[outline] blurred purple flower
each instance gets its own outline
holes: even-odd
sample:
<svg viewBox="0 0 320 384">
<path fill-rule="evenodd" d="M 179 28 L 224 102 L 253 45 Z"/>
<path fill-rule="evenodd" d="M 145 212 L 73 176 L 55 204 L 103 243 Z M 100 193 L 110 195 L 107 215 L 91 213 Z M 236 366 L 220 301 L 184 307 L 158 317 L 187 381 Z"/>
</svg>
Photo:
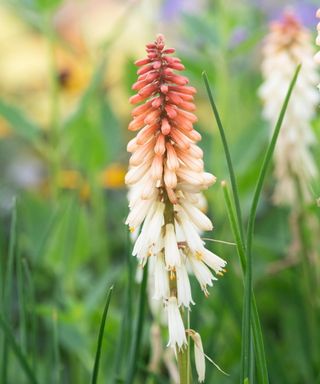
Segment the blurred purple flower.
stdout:
<svg viewBox="0 0 320 384">
<path fill-rule="evenodd" d="M 172 21 L 181 17 L 183 13 L 188 13 L 197 11 L 202 10 L 204 1 L 184 0 L 164 0 L 161 9 L 161 17 L 164 21 L 168 22 Z"/>
<path fill-rule="evenodd" d="M 295 12 L 296 15 L 302 24 L 306 26 L 306 27 L 315 28 L 316 23 L 317 25 L 316 12 L 318 7 L 313 4 L 302 2 L 297 2 L 297 3 L 293 8 Z"/>
<path fill-rule="evenodd" d="M 163 2 L 162 11 L 162 18 L 165 20 L 169 21 L 176 18 L 178 16 L 179 16 L 183 8 L 184 0 L 166 0 Z"/>
<path fill-rule="evenodd" d="M 316 24 L 316 19 L 315 15 L 317 7 L 314 2 L 305 0 L 304 1 L 300 0 L 291 1 L 285 0 L 271 0 L 267 1 L 263 0 L 251 0 L 253 4 L 254 4 L 268 16 L 266 17 L 270 20 L 281 19 L 283 14 L 285 10 L 293 11 L 301 23 L 307 27 L 313 28 Z"/>
<path fill-rule="evenodd" d="M 39 186 L 39 185 L 43 178 L 43 168 L 41 164 L 38 160 L 31 158 L 23 158 L 25 159 L 20 159 L 14 162 L 10 165 L 8 169 L 9 177 L 13 183 L 17 186 L 21 188 L 31 188 Z"/>
<path fill-rule="evenodd" d="M 231 35 L 229 44 L 230 48 L 234 48 L 238 46 L 240 44 L 247 40 L 249 33 L 248 35 L 248 30 L 246 27 L 242 26 L 237 26 L 239 27 L 234 28 Z"/>
</svg>

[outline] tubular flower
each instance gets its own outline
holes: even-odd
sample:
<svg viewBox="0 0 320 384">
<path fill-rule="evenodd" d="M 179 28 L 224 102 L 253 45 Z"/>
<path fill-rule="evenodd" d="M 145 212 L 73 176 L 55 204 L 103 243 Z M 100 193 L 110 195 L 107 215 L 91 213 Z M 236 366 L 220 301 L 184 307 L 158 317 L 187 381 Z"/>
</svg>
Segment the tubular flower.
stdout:
<svg viewBox="0 0 320 384">
<path fill-rule="evenodd" d="M 206 249 L 200 235 L 201 231 L 212 230 L 213 226 L 210 220 L 201 210 L 203 199 L 201 192 L 215 182 L 215 176 L 204 171 L 203 153 L 196 143 L 202 138 L 192 125 L 198 120 L 193 113 L 195 109 L 194 101 L 195 88 L 188 86 L 188 79 L 174 72 L 184 70 L 184 66 L 178 58 L 170 56 L 176 50 L 164 47 L 164 36 L 158 35 L 155 42 L 146 46 L 147 58 L 135 62 L 138 67 L 138 80 L 131 88 L 138 92 L 129 100 L 133 104 L 140 104 L 131 111 L 133 119 L 129 125 L 129 130 L 139 132 L 128 144 L 127 150 L 132 153 L 129 163 L 129 169 L 124 181 L 129 187 L 129 205 L 130 211 L 126 222 L 133 233 L 139 226 L 141 230 L 135 242 L 133 253 L 143 266 L 152 259 L 154 282 L 153 298 L 163 301 L 168 317 L 169 345 L 179 349 L 184 347 L 187 342 L 181 314 L 181 308 L 190 309 L 190 305 L 194 303 L 192 299 L 188 273 L 192 271 L 198 280 L 203 291 L 207 294 L 207 285 L 211 286 L 215 278 L 211 270 L 218 274 L 223 272 L 226 262 Z"/>
<path fill-rule="evenodd" d="M 263 115 L 272 127 L 275 125 L 289 85 L 297 65 L 302 63 L 302 68 L 298 78 L 296 86 L 292 94 L 278 139 L 274 155 L 275 168 L 274 173 L 276 181 L 274 196 L 275 203 L 294 205 L 297 199 L 297 181 L 305 202 L 310 199 L 309 185 L 311 181 L 317 174 L 317 168 L 310 149 L 311 145 L 315 143 L 315 137 L 312 130 L 311 123 L 319 97 L 315 87 L 318 81 L 318 76 L 313 58 L 314 52 L 309 31 L 304 28 L 292 13 L 286 13 L 281 21 L 272 23 L 269 34 L 266 39 L 263 51 L 262 73 L 264 78 L 264 83 L 260 88 L 259 93 L 264 105 Z"/>
</svg>

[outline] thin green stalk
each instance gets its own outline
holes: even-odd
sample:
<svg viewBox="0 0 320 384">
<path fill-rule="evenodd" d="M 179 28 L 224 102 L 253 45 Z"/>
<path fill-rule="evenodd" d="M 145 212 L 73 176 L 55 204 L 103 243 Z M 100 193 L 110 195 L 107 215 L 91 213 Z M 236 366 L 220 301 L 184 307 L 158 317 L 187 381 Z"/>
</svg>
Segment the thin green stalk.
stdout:
<svg viewBox="0 0 320 384">
<path fill-rule="evenodd" d="M 181 349 L 177 351 L 178 365 L 179 372 L 180 384 L 190 384 L 191 377 L 190 373 L 189 356 L 190 349 L 189 336 L 188 338 L 188 342 L 185 348 Z M 164 221 L 165 225 L 170 223 L 174 225 L 174 207 L 169 200 L 168 196 L 166 196 L 165 199 L 166 204 L 164 214 Z M 170 283 L 170 295 L 173 297 L 177 297 L 177 283 L 176 278 L 172 279 L 169 279 Z M 180 310 L 181 316 L 183 320 L 185 326 L 187 321 L 187 329 L 190 325 L 189 322 L 184 319 L 183 312 L 184 311 Z"/>
<path fill-rule="evenodd" d="M 55 384 L 59 384 L 61 381 L 61 373 L 60 354 L 59 350 L 58 333 L 58 313 L 56 308 L 54 308 L 52 312 L 52 334 L 53 356 L 53 383 Z"/>
<path fill-rule="evenodd" d="M 26 259 L 22 259 L 22 265 L 25 278 L 25 289 L 27 293 L 28 310 L 30 322 L 30 327 L 29 334 L 31 357 L 33 371 L 36 372 L 37 365 L 36 364 L 37 360 L 36 356 L 37 348 L 37 341 L 36 337 L 37 333 L 37 323 L 36 319 L 35 300 L 34 286 L 30 270 Z"/>
<path fill-rule="evenodd" d="M 5 283 L 3 293 L 3 308 L 4 318 L 7 319 L 10 325 L 10 314 L 11 308 L 10 304 L 12 301 L 13 279 L 14 269 L 13 267 L 14 263 L 16 244 L 16 233 L 17 229 L 16 224 L 17 217 L 16 202 L 16 198 L 12 198 L 12 213 L 10 229 L 9 242 L 8 259 L 6 268 Z M 7 377 L 8 375 L 9 355 L 8 340 L 6 336 L 3 341 L 2 350 L 1 378 L 1 382 L 6 384 L 8 379 Z"/>
<path fill-rule="evenodd" d="M 307 217 L 304 211 L 303 204 L 304 199 L 301 186 L 296 176 L 292 175 L 295 179 L 295 184 L 297 192 L 298 200 L 295 213 L 297 214 L 296 224 L 297 224 L 300 247 L 301 259 L 303 268 L 301 282 L 303 300 L 302 307 L 305 307 L 303 312 L 305 317 L 305 320 L 307 325 L 304 339 L 305 339 L 308 346 L 309 354 L 309 360 L 311 366 L 315 367 L 319 366 L 319 349 L 317 341 L 318 339 L 317 316 L 316 314 L 317 306 L 316 300 L 317 296 L 313 293 L 316 286 L 316 280 L 314 264 L 310 258 L 310 252 L 312 248 L 312 242 L 310 239 L 310 229 L 307 221 Z"/>
<path fill-rule="evenodd" d="M 190 384 L 190 378 L 189 371 L 190 371 L 188 362 L 189 348 L 190 347 L 185 347 L 187 348 L 182 349 L 177 353 L 178 361 L 178 365 L 180 377 L 180 384 Z"/>
<path fill-rule="evenodd" d="M 264 347 L 263 336 L 256 303 L 255 297 L 252 291 L 252 310 L 251 315 L 252 329 L 257 370 L 257 375 L 258 383 L 264 384 L 268 384 L 268 371 L 266 361 L 265 351 Z M 236 216 L 227 184 L 224 180 L 221 184 L 223 188 L 224 199 L 226 203 L 227 211 L 233 234 L 237 245 L 237 250 L 243 274 L 245 277 L 246 267 L 246 256 L 243 244 L 241 240 L 239 228 L 238 228 Z"/>
<path fill-rule="evenodd" d="M 254 226 L 257 208 L 267 170 L 271 160 L 280 130 L 291 95 L 297 79 L 301 66 L 300 64 L 296 70 L 290 84 L 283 104 L 269 145 L 261 167 L 253 198 L 248 221 L 246 245 L 247 263 L 245 283 L 244 302 L 244 314 L 243 318 L 244 328 L 244 333 L 242 339 L 243 345 L 242 368 L 242 381 L 251 376 L 250 371 L 250 362 L 251 326 L 250 322 L 251 314 L 251 306 L 252 284 L 252 245 L 254 230 Z"/>
<path fill-rule="evenodd" d="M 97 383 L 99 368 L 99 367 L 102 345 L 103 338 L 105 325 L 109 307 L 110 302 L 113 289 L 112 285 L 109 289 L 101 321 L 100 326 L 98 338 L 97 347 L 94 365 L 91 382 L 92 384 L 96 384 Z"/>
<path fill-rule="evenodd" d="M 0 316 L 0 326 L 2 329 L 5 335 L 6 339 L 11 347 L 20 363 L 20 364 L 24 371 L 26 376 L 28 379 L 29 383 L 33 384 L 37 384 L 37 381 L 33 371 L 30 366 L 27 360 L 27 358 L 22 351 L 20 347 L 16 341 L 8 323 L 5 320 L 1 313 Z"/>
<path fill-rule="evenodd" d="M 22 351 L 26 354 L 27 348 L 27 326 L 26 303 L 26 291 L 24 286 L 23 269 L 22 264 L 21 253 L 18 249 L 17 258 L 17 264 L 16 268 L 17 278 L 18 298 L 19 304 L 19 317 L 20 339 L 20 343 Z"/>
<path fill-rule="evenodd" d="M 143 277 L 142 282 L 140 287 L 140 291 L 138 309 L 138 313 L 135 326 L 135 331 L 133 337 L 129 358 L 127 375 L 125 383 L 128 384 L 133 384 L 136 373 L 137 368 L 137 364 L 139 356 L 142 334 L 144 319 L 145 308 L 146 296 L 147 279 L 148 273 L 148 262 L 144 268 L 143 273 Z"/>
<path fill-rule="evenodd" d="M 202 74 L 205 84 L 210 103 L 219 131 L 221 138 L 228 167 L 229 173 L 232 189 L 236 210 L 238 225 L 242 241 L 244 244 L 244 236 L 242 216 L 239 195 L 235 174 L 233 166 L 230 152 L 227 139 L 225 133 L 218 110 L 215 103 L 211 92 L 209 83 L 206 72 L 203 72 Z"/>
</svg>

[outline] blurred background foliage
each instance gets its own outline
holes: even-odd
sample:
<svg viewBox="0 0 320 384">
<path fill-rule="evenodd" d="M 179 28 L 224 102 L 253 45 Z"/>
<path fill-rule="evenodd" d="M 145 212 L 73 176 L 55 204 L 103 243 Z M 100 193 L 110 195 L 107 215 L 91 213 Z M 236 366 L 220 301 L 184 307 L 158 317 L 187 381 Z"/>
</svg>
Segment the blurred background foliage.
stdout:
<svg viewBox="0 0 320 384">
<path fill-rule="evenodd" d="M 271 19 L 277 18 L 287 6 L 295 9 L 302 22 L 315 33 L 315 1 L 208 0 L 119 1 L 105 0 L 19 0 L 2 2 L 0 8 L 0 241 L 1 311 L 40 383 L 87 383 L 91 375 L 99 326 L 108 287 L 115 284 L 105 332 L 99 383 L 121 382 L 126 375 L 127 359 L 137 305 L 139 287 L 136 281 L 136 261 L 130 254 L 130 240 L 124 222 L 127 212 L 126 190 L 123 182 L 127 164 L 126 143 L 131 136 L 127 131 L 131 107 L 127 101 L 136 76 L 133 61 L 144 56 L 144 45 L 160 32 L 165 34 L 168 46 L 174 46 L 187 69 L 186 74 L 198 91 L 196 103 L 206 167 L 218 177 L 218 183 L 207 192 L 209 214 L 216 229 L 205 237 L 233 241 L 219 182 L 228 177 L 223 150 L 201 78 L 203 69 L 208 74 L 228 137 L 238 179 L 242 204 L 246 219 L 258 172 L 269 137 L 268 127 L 261 117 L 261 106 L 256 92 L 260 84 L 261 45 Z M 301 250 L 291 209 L 272 206 L 271 197 L 274 183 L 270 171 L 259 208 L 254 245 L 254 284 L 265 340 L 271 383 L 293 384 L 320 383 L 319 338 L 319 208 L 315 203 L 305 207 L 301 217 L 307 247 Z M 193 281 L 196 306 L 191 313 L 191 325 L 201 333 L 206 351 L 230 376 L 224 376 L 208 363 L 206 383 L 237 383 L 240 367 L 242 279 L 235 247 L 211 242 L 211 249 L 228 261 L 228 273 L 215 284 L 208 299 L 204 297 L 197 284 Z M 150 333 L 157 344 L 149 309 L 146 316 L 138 365 L 137 383 L 169 383 L 169 378 L 163 362 L 150 374 Z M 0 331 L 0 383 L 28 383 L 13 350 Z M 312 185 L 314 200 L 320 196 L 319 182 Z M 160 347 L 165 349 L 166 332 L 163 326 Z M 317 116 L 313 124 L 318 138 L 320 122 Z M 315 147 L 314 155 L 319 163 L 320 151 Z"/>
</svg>

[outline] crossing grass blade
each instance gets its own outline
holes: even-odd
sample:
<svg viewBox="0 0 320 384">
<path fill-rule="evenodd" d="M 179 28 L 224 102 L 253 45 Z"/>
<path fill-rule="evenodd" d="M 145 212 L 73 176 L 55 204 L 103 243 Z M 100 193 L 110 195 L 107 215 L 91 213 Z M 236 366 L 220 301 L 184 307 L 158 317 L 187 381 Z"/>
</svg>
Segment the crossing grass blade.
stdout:
<svg viewBox="0 0 320 384">
<path fill-rule="evenodd" d="M 20 339 L 20 345 L 23 352 L 26 353 L 27 349 L 27 325 L 26 302 L 26 290 L 24 284 L 23 267 L 22 262 L 22 258 L 20 250 L 18 250 L 17 255 L 16 271 L 17 277 L 18 300 L 19 302 L 19 317 Z"/>
<path fill-rule="evenodd" d="M 238 253 L 243 274 L 243 276 L 246 276 L 246 255 L 243 223 L 237 184 L 233 165 L 228 143 L 218 109 L 214 101 L 207 76 L 205 72 L 203 72 L 203 77 L 210 102 L 219 130 L 222 141 L 228 167 L 232 190 L 233 198 L 235 210 L 231 201 L 230 193 L 226 195 L 227 189 L 224 187 L 224 196 L 226 200 L 229 218 L 234 235 L 236 240 Z M 254 338 L 254 349 L 256 356 L 257 374 L 260 384 L 268 384 L 269 380 L 262 331 L 254 295 L 252 295 L 253 306 L 252 317 L 252 326 Z M 244 333 L 244 322 L 242 325 Z"/>
<path fill-rule="evenodd" d="M 101 321 L 100 326 L 98 338 L 96 354 L 95 359 L 92 376 L 91 383 L 92 384 L 96 384 L 98 379 L 99 366 L 101 353 L 103 337 L 104 333 L 105 325 L 111 299 L 112 292 L 114 287 L 112 285 L 109 289 Z"/>
<path fill-rule="evenodd" d="M 59 384 L 61 381 L 61 375 L 60 354 L 59 350 L 58 333 L 58 313 L 56 308 L 54 308 L 52 312 L 52 342 L 53 352 L 52 350 L 53 358 L 53 369 L 52 382 L 55 384 Z"/>
<path fill-rule="evenodd" d="M 17 218 L 16 203 L 16 199 L 15 196 L 12 200 L 12 214 L 10 227 L 9 244 L 8 257 L 6 269 L 4 283 L 5 281 L 3 292 L 3 309 L 4 319 L 10 319 L 10 314 L 11 308 L 10 304 L 12 300 L 13 282 L 14 267 L 14 263 L 16 244 L 16 230 L 17 232 L 16 223 Z M 1 377 L 2 383 L 7 383 L 7 376 L 8 374 L 7 369 L 9 361 L 9 357 L 8 338 L 6 337 L 3 339 L 2 352 Z M 10 321 L 7 322 L 10 323 Z"/>
<path fill-rule="evenodd" d="M 203 72 L 202 74 L 207 92 L 210 104 L 218 127 L 222 142 L 227 163 L 232 189 L 236 210 L 238 225 L 239 230 L 242 241 L 244 242 L 244 236 L 242 216 L 239 196 L 237 183 L 231 156 L 228 143 L 224 129 L 222 123 L 218 109 L 213 98 L 208 79 L 206 72 Z"/>
<path fill-rule="evenodd" d="M 257 379 L 258 383 L 268 384 L 268 372 L 265 353 L 262 331 L 257 307 L 255 297 L 252 291 L 252 308 L 251 317 L 255 356 L 257 368 Z M 239 256 L 241 268 L 242 268 L 243 276 L 245 276 L 246 266 L 246 256 L 243 244 L 241 240 L 240 232 L 237 223 L 236 215 L 234 209 L 230 194 L 227 183 L 224 181 L 220 184 L 222 185 L 224 197 L 227 209 L 227 211 L 232 231 L 236 242 L 238 255 Z"/>
<path fill-rule="evenodd" d="M 26 357 L 22 351 L 20 347 L 16 341 L 8 323 L 5 320 L 1 313 L 0 315 L 0 326 L 2 329 L 5 335 L 7 341 L 9 345 L 12 349 L 20 363 L 21 366 L 24 371 L 29 383 L 32 384 L 38 384 L 37 380 L 28 362 Z"/>
<path fill-rule="evenodd" d="M 30 269 L 26 259 L 22 259 L 22 265 L 24 277 L 25 285 L 25 290 L 28 304 L 27 309 L 28 316 L 30 320 L 30 328 L 29 333 L 30 347 L 33 371 L 36 372 L 37 367 L 36 362 L 37 364 L 36 352 L 37 354 L 37 322 L 35 306 L 35 294 L 34 285 Z"/>
<path fill-rule="evenodd" d="M 243 318 L 244 326 L 244 334 L 242 340 L 243 344 L 242 369 L 242 382 L 251 376 L 250 354 L 251 334 L 251 327 L 250 320 L 251 316 L 252 276 L 252 246 L 256 213 L 263 185 L 269 165 L 271 161 L 274 150 L 284 118 L 292 92 L 296 83 L 301 68 L 300 64 L 296 69 L 290 84 L 276 124 L 274 129 L 273 134 L 265 155 L 260 171 L 255 190 L 249 215 L 247 228 L 246 249 L 247 261 L 244 298 L 244 314 Z"/>
</svg>

